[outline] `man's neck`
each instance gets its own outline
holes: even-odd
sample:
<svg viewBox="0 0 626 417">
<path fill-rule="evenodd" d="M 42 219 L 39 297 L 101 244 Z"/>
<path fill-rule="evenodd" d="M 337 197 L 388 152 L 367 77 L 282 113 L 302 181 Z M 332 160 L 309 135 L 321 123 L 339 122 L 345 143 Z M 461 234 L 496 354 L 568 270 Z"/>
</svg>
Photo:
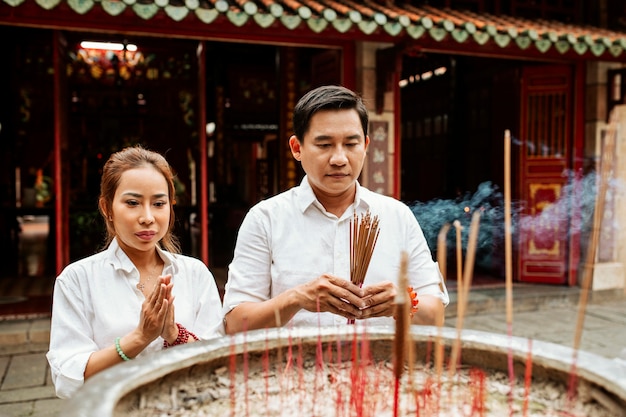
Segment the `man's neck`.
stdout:
<svg viewBox="0 0 626 417">
<path fill-rule="evenodd" d="M 320 195 L 316 193 L 316 196 L 319 202 L 320 202 L 327 212 L 331 213 L 340 218 L 349 207 L 354 203 L 356 194 L 356 184 L 351 192 L 346 192 L 339 195 Z"/>
</svg>

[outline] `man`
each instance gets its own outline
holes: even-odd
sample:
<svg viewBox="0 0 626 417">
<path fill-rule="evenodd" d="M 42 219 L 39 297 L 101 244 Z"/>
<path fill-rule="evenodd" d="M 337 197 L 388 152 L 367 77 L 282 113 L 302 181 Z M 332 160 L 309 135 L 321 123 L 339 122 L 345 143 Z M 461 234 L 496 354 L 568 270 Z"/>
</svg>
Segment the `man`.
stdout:
<svg viewBox="0 0 626 417">
<path fill-rule="evenodd" d="M 239 230 L 233 261 L 230 265 L 224 301 L 225 324 L 227 333 L 286 325 L 293 326 L 346 325 L 347 320 L 368 319 L 370 324 L 392 324 L 395 311 L 394 299 L 397 292 L 407 290 L 396 286 L 402 252 L 407 252 L 409 283 L 417 293 L 418 309 L 411 321 L 415 324 L 438 324 L 443 322 L 444 309 L 449 300 L 437 266 L 432 257 L 416 218 L 406 205 L 392 198 L 374 193 L 359 185 L 357 180 L 361 172 L 370 140 L 368 136 L 368 114 L 362 99 L 352 91 L 338 86 L 324 86 L 311 91 L 301 98 L 294 109 L 293 120 L 295 134 L 288 140 L 294 158 L 300 162 L 306 175 L 300 185 L 259 203 L 248 212 Z M 362 287 L 350 282 L 350 223 L 355 213 L 359 216 L 368 211 L 379 218 L 379 234 Z"/>
</svg>

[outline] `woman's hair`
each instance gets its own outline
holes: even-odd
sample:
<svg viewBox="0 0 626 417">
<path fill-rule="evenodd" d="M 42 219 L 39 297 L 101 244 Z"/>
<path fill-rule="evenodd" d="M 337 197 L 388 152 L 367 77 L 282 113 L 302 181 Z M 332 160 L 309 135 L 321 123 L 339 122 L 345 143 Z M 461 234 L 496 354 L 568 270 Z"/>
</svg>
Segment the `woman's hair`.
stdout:
<svg viewBox="0 0 626 417">
<path fill-rule="evenodd" d="M 337 110 L 352 109 L 356 110 L 360 119 L 364 136 L 368 135 L 368 124 L 369 118 L 367 109 L 361 97 L 354 92 L 344 87 L 340 86 L 329 85 L 316 88 L 306 93 L 298 102 L 294 108 L 293 115 L 293 127 L 295 136 L 302 142 L 309 127 L 312 116 L 319 111 L 324 110 Z"/>
<path fill-rule="evenodd" d="M 180 246 L 177 237 L 172 234 L 175 218 L 174 210 L 175 198 L 174 174 L 169 164 L 163 156 L 156 152 L 145 149 L 139 145 L 128 147 L 111 155 L 104 166 L 101 181 L 99 204 L 99 210 L 104 219 L 107 233 L 105 247 L 107 247 L 116 235 L 114 227 L 107 217 L 112 213 L 113 200 L 123 173 L 129 170 L 148 166 L 152 167 L 162 174 L 168 184 L 168 196 L 170 211 L 168 230 L 160 242 L 163 248 L 173 253 L 180 253 Z"/>
</svg>

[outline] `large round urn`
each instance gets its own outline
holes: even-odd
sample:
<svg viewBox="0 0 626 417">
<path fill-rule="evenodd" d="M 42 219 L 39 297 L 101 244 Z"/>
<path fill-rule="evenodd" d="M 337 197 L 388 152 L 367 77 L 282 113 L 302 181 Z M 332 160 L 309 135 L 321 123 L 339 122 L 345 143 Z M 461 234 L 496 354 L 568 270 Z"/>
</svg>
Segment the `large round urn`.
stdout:
<svg viewBox="0 0 626 417">
<path fill-rule="evenodd" d="M 626 364 L 617 359 L 613 360 L 551 343 L 485 332 L 465 330 L 459 336 L 454 329 L 412 325 L 410 349 L 403 349 L 403 355 L 410 360 L 403 368 L 394 367 L 394 329 L 353 326 L 338 328 L 312 328 L 260 330 L 181 346 L 117 365 L 93 377 L 67 402 L 61 415 L 69 417 L 86 416 L 325 416 L 435 416 L 458 415 L 497 416 L 508 415 L 547 416 L 626 417 Z M 455 366 L 450 365 L 450 353 L 460 346 L 459 360 Z"/>
</svg>

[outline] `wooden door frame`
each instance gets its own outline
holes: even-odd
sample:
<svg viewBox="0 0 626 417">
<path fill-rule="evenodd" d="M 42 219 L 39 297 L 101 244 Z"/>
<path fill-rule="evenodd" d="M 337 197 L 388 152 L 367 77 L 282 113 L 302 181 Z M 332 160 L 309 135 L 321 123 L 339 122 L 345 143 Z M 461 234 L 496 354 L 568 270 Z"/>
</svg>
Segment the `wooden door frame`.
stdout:
<svg viewBox="0 0 626 417">
<path fill-rule="evenodd" d="M 200 167 L 199 195 L 200 197 L 198 206 L 200 227 L 200 239 L 199 258 L 209 267 L 209 255 L 210 251 L 209 232 L 209 198 L 208 193 L 209 188 L 208 167 L 207 141 L 206 124 L 207 124 L 206 113 L 207 108 L 206 103 L 206 42 L 200 41 L 197 49 L 198 71 L 198 84 L 197 88 L 198 100 L 198 132 Z"/>
<path fill-rule="evenodd" d="M 67 125 L 68 121 L 67 102 L 67 80 L 65 66 L 67 44 L 61 30 L 53 30 L 53 63 L 54 73 L 53 78 L 54 82 L 53 91 L 54 120 L 53 147 L 54 172 L 53 177 L 54 197 L 54 213 L 55 265 L 55 270 L 57 277 L 69 262 L 70 258 L 69 215 L 69 179 L 67 173 L 67 164 L 64 163 L 67 156 Z"/>
<path fill-rule="evenodd" d="M 572 104 L 573 106 L 573 115 L 574 119 L 572 125 L 573 133 L 573 139 L 571 156 L 572 160 L 571 163 L 575 184 L 580 184 L 583 178 L 584 154 L 585 112 L 585 90 L 586 68 L 585 61 L 578 61 L 574 66 L 574 87 Z M 581 233 L 581 228 L 579 227 L 574 229 L 570 235 L 569 244 L 569 260 L 567 281 L 567 285 L 572 286 L 577 285 L 581 258 L 581 247 L 580 243 Z M 573 213 L 572 221 L 576 224 L 582 224 L 582 214 L 579 209 Z M 580 195 L 583 191 L 579 185 L 574 188 L 574 201 L 581 201 Z"/>
<path fill-rule="evenodd" d="M 556 66 L 567 67 L 570 72 L 569 106 L 568 113 L 569 120 L 566 127 L 569 131 L 565 138 L 569 149 L 568 154 L 564 160 L 565 168 L 570 174 L 562 185 L 572 187 L 572 193 L 569 197 L 573 203 L 580 201 L 579 195 L 582 191 L 580 187 L 582 177 L 584 126 L 584 82 L 585 76 L 584 63 L 580 62 L 572 64 L 555 64 Z M 565 249 L 562 282 L 549 279 L 522 279 L 522 257 L 525 246 L 520 244 L 516 251 L 516 280 L 529 282 L 558 284 L 571 286 L 576 285 L 580 259 L 580 235 L 581 213 L 577 206 L 573 206 L 567 212 L 569 216 L 567 220 L 567 237 L 562 241 L 566 245 Z M 519 200 L 524 202 L 526 181 L 524 171 L 526 165 L 521 163 L 523 157 L 520 153 L 516 193 Z M 527 135 L 526 128 L 527 109 L 526 100 L 527 95 L 522 87 L 521 104 L 520 139 Z M 537 177 L 537 184 L 542 182 L 541 177 Z M 522 235 L 517 238 L 525 241 Z"/>
</svg>

